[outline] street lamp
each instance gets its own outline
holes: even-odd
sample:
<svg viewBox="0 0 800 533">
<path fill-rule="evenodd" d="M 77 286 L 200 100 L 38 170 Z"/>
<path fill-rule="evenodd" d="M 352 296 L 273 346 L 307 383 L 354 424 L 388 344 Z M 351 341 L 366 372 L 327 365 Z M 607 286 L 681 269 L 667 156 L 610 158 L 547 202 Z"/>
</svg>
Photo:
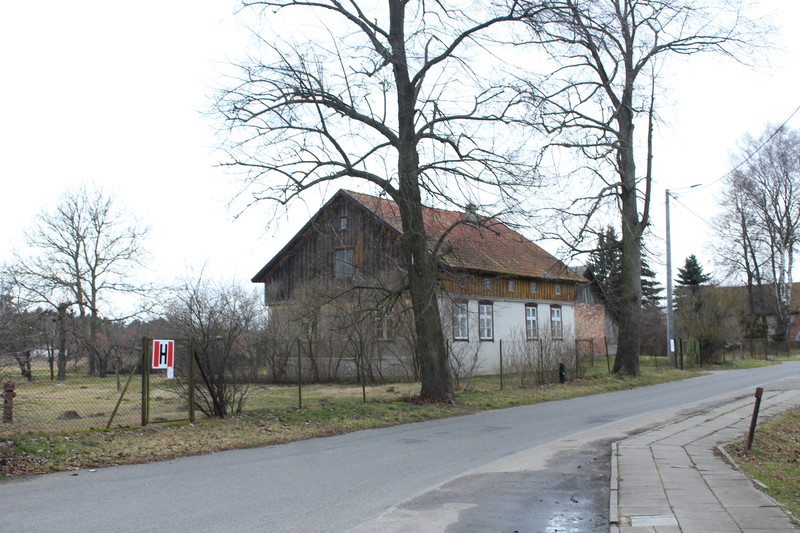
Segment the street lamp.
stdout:
<svg viewBox="0 0 800 533">
<path fill-rule="evenodd" d="M 675 351 L 673 329 L 673 298 L 672 275 L 671 250 L 670 223 L 670 204 L 669 202 L 671 191 L 668 189 L 665 190 L 666 206 L 666 258 L 667 280 L 666 290 L 667 294 L 667 326 L 666 337 L 668 364 L 675 365 Z M 678 190 L 686 190 L 693 189 L 702 185 L 698 183 L 688 187 L 679 188 Z"/>
</svg>

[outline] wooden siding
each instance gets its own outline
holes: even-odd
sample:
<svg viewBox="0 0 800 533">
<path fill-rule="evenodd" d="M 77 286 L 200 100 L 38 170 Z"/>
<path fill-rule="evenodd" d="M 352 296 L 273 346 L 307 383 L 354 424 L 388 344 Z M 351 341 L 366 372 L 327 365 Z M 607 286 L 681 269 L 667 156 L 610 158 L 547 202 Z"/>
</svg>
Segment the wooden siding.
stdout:
<svg viewBox="0 0 800 533">
<path fill-rule="evenodd" d="M 347 201 L 339 201 L 325 210 L 272 268 L 265 274 L 266 294 L 268 303 L 277 303 L 292 299 L 300 288 L 307 287 L 324 291 L 330 288 L 345 288 L 357 282 L 361 285 L 364 280 L 374 282 L 379 273 L 394 274 L 398 273 L 399 241 L 393 231 L 379 224 L 373 215 Z M 337 250 L 353 250 L 353 278 L 335 278 L 336 254 Z M 341 217 L 347 217 L 347 229 L 340 229 Z"/>
<path fill-rule="evenodd" d="M 558 301 L 571 302 L 575 301 L 576 289 L 576 284 L 568 281 L 555 281 L 526 278 L 500 277 L 482 276 L 471 274 L 458 275 L 448 274 L 442 281 L 444 287 L 449 293 L 471 295 L 479 298 L 496 299 L 500 298 L 507 299 Z M 514 281 L 516 286 L 514 291 L 509 291 L 508 281 Z M 536 292 L 530 292 L 530 282 L 536 282 L 537 286 Z M 486 289 L 484 284 L 486 280 L 491 281 L 491 289 Z M 561 286 L 561 294 L 556 294 L 556 285 Z"/>
</svg>

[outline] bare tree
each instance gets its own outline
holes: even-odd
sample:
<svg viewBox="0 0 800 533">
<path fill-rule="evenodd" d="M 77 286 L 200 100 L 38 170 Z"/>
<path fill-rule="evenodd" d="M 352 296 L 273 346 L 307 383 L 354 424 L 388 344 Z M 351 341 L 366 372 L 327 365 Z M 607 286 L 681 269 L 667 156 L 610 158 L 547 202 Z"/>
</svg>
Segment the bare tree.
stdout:
<svg viewBox="0 0 800 533">
<path fill-rule="evenodd" d="M 113 198 L 100 190 L 83 186 L 64 194 L 53 209 L 43 211 L 25 237 L 26 251 L 17 254 L 14 264 L 7 268 L 9 276 L 28 292 L 29 299 L 36 304 L 44 303 L 59 311 L 59 316 L 64 317 L 69 306 L 77 307 L 82 339 L 89 356 L 89 375 L 105 376 L 107 370 L 105 361 L 95 343 L 101 318 L 113 316 L 110 305 L 112 296 L 122 294 L 142 294 L 142 288 L 133 281 L 132 270 L 141 264 L 142 243 L 147 231 L 115 205 Z M 60 365 L 59 376 L 63 378 Z"/>
<path fill-rule="evenodd" d="M 663 59 L 709 51 L 733 57 L 746 43 L 751 27 L 734 2 L 709 2 L 685 0 L 554 0 L 529 3 L 540 8 L 537 18 L 530 20 L 531 42 L 547 51 L 555 66 L 549 75 L 527 81 L 522 87 L 536 111 L 535 125 L 553 136 L 553 148 L 576 153 L 583 166 L 569 174 L 580 179 L 573 189 L 586 191 L 559 212 L 568 231 L 560 227 L 558 237 L 578 251 L 587 237 L 595 237 L 589 229 L 592 220 L 603 215 L 609 207 L 620 216 L 622 261 L 621 268 L 619 343 L 613 371 L 634 375 L 639 372 L 639 327 L 640 321 L 642 240 L 649 223 L 652 183 L 653 131 L 656 118 L 656 91 Z"/>
<path fill-rule="evenodd" d="M 249 391 L 249 384 L 253 378 L 251 370 L 256 366 L 256 351 L 259 344 L 258 325 L 264 322 L 260 316 L 265 310 L 257 291 L 248 291 L 234 282 L 211 282 L 201 277 L 196 280 L 188 281 L 174 290 L 174 296 L 167 305 L 166 316 L 168 323 L 178 337 L 188 339 L 198 370 L 198 385 L 196 389 L 196 405 L 207 416 L 225 417 L 240 412 Z M 185 387 L 186 383 L 177 380 L 176 385 Z"/>
<path fill-rule="evenodd" d="M 439 401 L 452 399 L 453 389 L 437 300 L 437 262 L 430 252 L 422 214 L 423 200 L 444 202 L 451 198 L 464 208 L 471 184 L 494 198 L 514 200 L 517 187 L 530 184 L 534 173 L 522 170 L 512 145 L 521 135 L 496 136 L 496 127 L 505 121 L 513 103 L 500 88 L 485 87 L 469 59 L 485 51 L 475 44 L 484 30 L 519 15 L 513 11 L 479 20 L 455 3 L 396 0 L 365 5 L 355 1 L 321 0 L 244 1 L 245 6 L 262 8 L 265 15 L 303 18 L 281 20 L 276 36 L 261 35 L 269 59 L 243 64 L 241 80 L 218 99 L 217 108 L 230 127 L 229 165 L 247 170 L 246 184 L 255 201 L 268 200 L 284 205 L 314 189 L 343 178 L 362 180 L 382 191 L 398 204 L 403 228 L 403 252 L 415 322 L 416 342 L 421 364 L 421 398 Z M 286 35 L 304 30 L 286 20 L 320 21 L 326 30 L 315 28 L 306 42 L 291 45 Z"/>
<path fill-rule="evenodd" d="M 737 170 L 730 174 L 726 181 L 726 198 L 724 220 L 736 219 L 738 235 L 730 241 L 738 252 L 734 257 L 743 268 L 751 293 L 761 291 L 753 291 L 753 283 L 767 282 L 772 289 L 774 307 L 777 313 L 776 340 L 786 340 L 788 333 L 792 293 L 794 254 L 800 235 L 800 132 L 783 127 L 768 126 L 760 137 L 745 136 L 734 160 Z M 720 237 L 732 237 L 724 234 Z"/>
<path fill-rule="evenodd" d="M 761 288 L 766 279 L 764 268 L 768 259 L 768 238 L 758 220 L 758 216 L 747 194 L 747 181 L 740 172 L 733 172 L 726 177 L 721 204 L 723 211 L 715 217 L 714 230 L 717 236 L 715 248 L 717 261 L 723 268 L 726 279 L 744 283 L 747 289 L 747 306 L 749 314 L 753 315 L 759 309 L 763 307 Z"/>
</svg>

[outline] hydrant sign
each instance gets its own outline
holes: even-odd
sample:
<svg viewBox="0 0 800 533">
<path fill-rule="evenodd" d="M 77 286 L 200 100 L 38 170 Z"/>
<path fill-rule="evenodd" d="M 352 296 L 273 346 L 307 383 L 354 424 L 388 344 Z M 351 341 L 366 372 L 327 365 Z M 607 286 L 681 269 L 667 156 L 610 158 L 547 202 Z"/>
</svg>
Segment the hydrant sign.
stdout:
<svg viewBox="0 0 800 533">
<path fill-rule="evenodd" d="M 160 369 L 164 368 L 169 369 L 173 369 L 174 357 L 174 340 L 153 340 L 152 351 L 152 363 L 151 367 L 154 369 Z"/>
</svg>

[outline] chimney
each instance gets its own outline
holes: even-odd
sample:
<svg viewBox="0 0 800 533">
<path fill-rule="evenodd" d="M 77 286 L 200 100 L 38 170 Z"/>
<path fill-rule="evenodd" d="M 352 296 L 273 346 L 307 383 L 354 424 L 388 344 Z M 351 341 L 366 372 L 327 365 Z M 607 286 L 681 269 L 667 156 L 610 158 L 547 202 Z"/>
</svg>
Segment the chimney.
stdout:
<svg viewBox="0 0 800 533">
<path fill-rule="evenodd" d="M 466 222 L 478 224 L 477 208 L 476 204 L 468 203 L 465 207 Z"/>
</svg>

